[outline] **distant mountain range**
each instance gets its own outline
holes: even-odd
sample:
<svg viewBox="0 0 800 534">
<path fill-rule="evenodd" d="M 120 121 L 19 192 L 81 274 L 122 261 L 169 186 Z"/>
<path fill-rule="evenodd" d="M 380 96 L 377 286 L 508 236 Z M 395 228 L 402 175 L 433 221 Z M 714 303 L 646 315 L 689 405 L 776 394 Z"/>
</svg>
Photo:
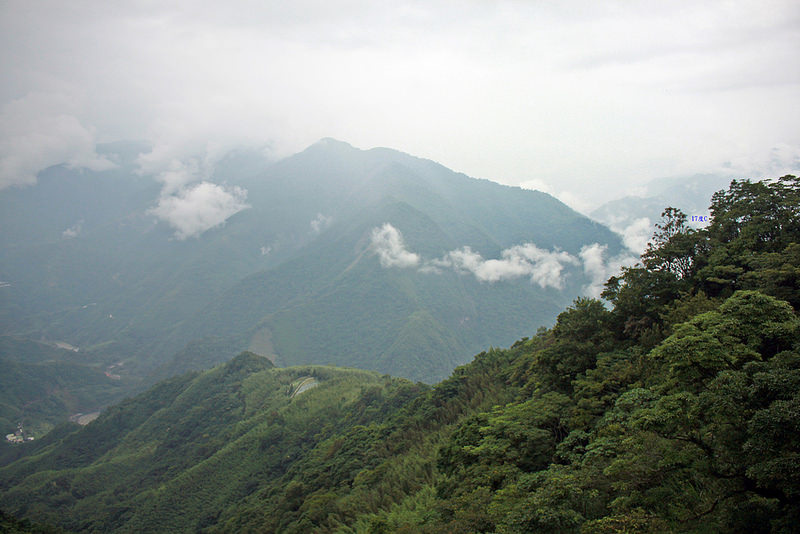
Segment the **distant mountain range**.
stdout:
<svg viewBox="0 0 800 534">
<path fill-rule="evenodd" d="M 189 370 L 211 367 L 246 349 L 265 355 L 281 366 L 316 363 L 358 367 L 429 382 L 438 381 L 481 349 L 508 344 L 554 322 L 555 315 L 577 296 L 595 291 L 598 280 L 606 280 L 600 261 L 624 252 L 621 237 L 546 194 L 467 177 L 433 162 L 389 149 L 360 150 L 337 140 L 324 139 L 298 154 L 274 163 L 255 152 L 236 151 L 223 158 L 203 180 L 178 181 L 176 172 L 155 178 L 141 174 L 137 156 L 149 149 L 137 143 L 117 143 L 99 148 L 118 167 L 101 172 L 57 166 L 41 172 L 37 186 L 0 191 L 0 334 L 47 343 L 63 342 L 80 350 L 59 352 L 64 360 L 103 371 L 113 365 L 123 389 Z M 25 358 L 11 351 L 3 359 L 20 362 Z"/>
<path fill-rule="evenodd" d="M 641 195 L 631 195 L 607 202 L 590 212 L 589 217 L 606 225 L 623 236 L 626 245 L 635 252 L 641 253 L 653 233 L 655 224 L 660 221 L 663 210 L 668 207 L 674 207 L 683 211 L 687 216 L 687 223 L 694 227 L 706 226 L 711 195 L 720 190 L 725 190 L 735 177 L 716 174 L 696 174 L 691 176 L 668 178 L 651 181 L 645 185 Z"/>
</svg>

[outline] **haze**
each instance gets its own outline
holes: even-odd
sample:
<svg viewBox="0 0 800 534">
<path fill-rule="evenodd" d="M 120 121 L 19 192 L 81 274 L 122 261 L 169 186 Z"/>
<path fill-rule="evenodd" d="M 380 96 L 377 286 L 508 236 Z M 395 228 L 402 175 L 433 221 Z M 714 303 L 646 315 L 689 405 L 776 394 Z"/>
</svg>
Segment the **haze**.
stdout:
<svg viewBox="0 0 800 534">
<path fill-rule="evenodd" d="M 95 143 L 124 139 L 146 140 L 154 150 L 141 158 L 141 169 L 163 181 L 166 195 L 172 186 L 207 179 L 216 159 L 229 148 L 255 145 L 273 158 L 287 156 L 328 135 L 364 148 L 387 146 L 434 160 L 472 176 L 548 191 L 580 210 L 638 190 L 650 179 L 698 173 L 721 173 L 744 177 L 776 176 L 800 170 L 800 61 L 800 4 L 791 0 L 738 2 L 403 2 L 392 6 L 374 2 L 179 2 L 126 2 L 124 6 L 101 2 L 45 2 L 5 1 L 0 4 L 0 187 L 32 185 L 39 170 L 60 162 L 100 169 L 114 164 L 95 153 Z M 228 191 L 235 208 L 244 202 Z"/>
</svg>

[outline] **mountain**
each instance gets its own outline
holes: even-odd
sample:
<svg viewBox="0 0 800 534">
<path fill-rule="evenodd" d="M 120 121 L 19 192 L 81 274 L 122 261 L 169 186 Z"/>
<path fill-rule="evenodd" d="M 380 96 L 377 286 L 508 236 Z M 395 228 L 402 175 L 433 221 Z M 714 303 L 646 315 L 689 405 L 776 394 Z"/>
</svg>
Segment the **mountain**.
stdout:
<svg viewBox="0 0 800 534">
<path fill-rule="evenodd" d="M 769 184 L 736 183 L 714 200 L 715 220 L 701 232 L 676 222 L 643 260 L 607 285 L 608 308 L 598 300 L 578 298 L 558 315 L 554 326 L 503 349 L 486 350 L 433 387 L 368 371 L 320 366 L 276 367 L 266 358 L 246 352 L 209 371 L 173 377 L 108 410 L 85 428 L 65 423 L 34 443 L 0 446 L 0 518 L 16 527 L 25 518 L 80 532 L 473 532 L 658 533 L 663 532 L 792 533 L 799 519 L 800 475 L 798 469 L 800 387 L 800 262 L 800 179 L 788 178 Z"/>
<path fill-rule="evenodd" d="M 580 260 L 582 248 L 598 243 L 609 258 L 623 250 L 619 237 L 546 194 L 470 178 L 432 162 L 389 149 L 360 150 L 337 140 L 324 139 L 298 154 L 273 163 L 255 151 L 236 151 L 219 161 L 203 180 L 170 189 L 170 178 L 142 176 L 139 155 L 149 149 L 136 143 L 117 143 L 101 149 L 118 167 L 101 172 L 57 166 L 40 174 L 37 186 L 0 191 L 0 333 L 38 342 L 63 343 L 78 348 L 82 363 L 102 372 L 121 362 L 112 373 L 139 387 L 187 370 L 208 368 L 248 348 L 267 355 L 280 365 L 320 363 L 355 366 L 433 383 L 473 354 L 491 346 L 503 346 L 553 321 L 558 311 L 597 279 Z M 97 406 L 79 406 L 81 412 Z"/>
<path fill-rule="evenodd" d="M 106 148 L 114 151 L 117 168 L 100 173 L 58 166 L 42 172 L 37 186 L 0 192 L 0 244 L 0 277 L 5 284 L 0 293 L 3 333 L 70 344 L 89 357 L 115 359 L 124 358 L 132 373 L 139 366 L 147 367 L 148 354 L 162 344 L 166 330 L 212 298 L 220 288 L 258 269 L 258 250 L 246 262 L 231 256 L 227 236 L 213 233 L 203 240 L 181 241 L 173 239 L 168 228 L 159 225 L 151 210 L 160 198 L 160 186 L 153 178 L 139 175 L 135 154 L 147 149 L 132 143 Z"/>
<path fill-rule="evenodd" d="M 326 140 L 270 169 L 268 178 L 247 185 L 254 206 L 268 198 L 299 213 L 292 227 L 309 228 L 317 212 L 327 220 L 326 227 L 291 260 L 243 279 L 175 332 L 182 341 L 208 335 L 233 338 L 232 345 L 271 355 L 281 365 L 321 363 L 362 367 L 429 382 L 442 378 L 467 355 L 492 345 L 505 345 L 549 322 L 560 307 L 583 290 L 587 280 L 579 263 L 564 265 L 563 287 L 536 285 L 529 276 L 493 282 L 469 274 L 466 269 L 424 267 L 465 246 L 487 259 L 500 257 L 504 250 L 531 242 L 547 253 L 559 249 L 576 259 L 582 247 L 594 243 L 608 244 L 611 255 L 621 250 L 619 239 L 606 229 L 587 220 L 545 193 L 526 191 L 460 175 L 434 163 L 383 148 L 364 152 L 334 140 Z M 387 225 L 401 237 L 408 252 L 419 256 L 419 262 L 409 268 L 384 266 L 375 255 L 373 233 Z M 313 189 L 324 200 L 304 209 L 296 206 L 297 190 L 310 201 Z"/>
</svg>

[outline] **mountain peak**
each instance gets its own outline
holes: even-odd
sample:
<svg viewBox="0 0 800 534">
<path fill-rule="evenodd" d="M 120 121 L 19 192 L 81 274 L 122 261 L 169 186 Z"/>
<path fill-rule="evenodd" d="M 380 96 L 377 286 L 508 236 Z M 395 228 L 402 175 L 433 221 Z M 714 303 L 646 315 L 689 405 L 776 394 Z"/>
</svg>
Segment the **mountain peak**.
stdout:
<svg viewBox="0 0 800 534">
<path fill-rule="evenodd" d="M 339 150 L 359 150 L 350 144 L 346 142 L 335 139 L 331 137 L 324 137 L 309 147 L 310 148 L 321 148 Z"/>
</svg>

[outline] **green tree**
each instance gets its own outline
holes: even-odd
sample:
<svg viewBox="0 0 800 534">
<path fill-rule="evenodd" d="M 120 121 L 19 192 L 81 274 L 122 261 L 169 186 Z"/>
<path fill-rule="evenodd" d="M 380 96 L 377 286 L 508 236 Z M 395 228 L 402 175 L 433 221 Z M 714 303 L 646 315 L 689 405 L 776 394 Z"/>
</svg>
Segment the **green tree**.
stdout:
<svg viewBox="0 0 800 534">
<path fill-rule="evenodd" d="M 642 255 L 642 261 L 647 270 L 669 272 L 679 279 L 685 279 L 692 275 L 696 257 L 703 246 L 702 233 L 691 228 L 686 225 L 687 216 L 680 210 L 669 206 L 661 213 L 662 221 L 655 224 L 656 230 L 646 250 Z"/>
<path fill-rule="evenodd" d="M 538 387 L 546 389 L 552 388 L 563 393 L 569 393 L 572 388 L 572 382 L 578 375 L 595 366 L 598 353 L 610 349 L 613 344 L 613 333 L 609 330 L 611 315 L 599 300 L 580 298 L 574 301 L 573 305 L 559 315 L 553 330 L 553 340 L 547 347 L 537 353 L 535 379 Z"/>
<path fill-rule="evenodd" d="M 773 181 L 733 181 L 727 191 L 720 191 L 713 196 L 711 206 L 712 222 L 706 230 L 708 243 L 704 255 L 702 268 L 698 270 L 698 284 L 710 295 L 723 294 L 727 296 L 737 289 L 753 288 L 752 280 L 761 278 L 750 273 L 768 269 L 779 270 L 766 277 L 779 287 L 789 280 L 797 280 L 795 271 L 791 269 L 781 269 L 782 265 L 796 255 L 796 251 L 790 253 L 790 247 L 796 247 L 800 239 L 800 181 L 796 176 L 788 175 Z M 798 289 L 796 284 L 793 290 L 781 296 L 796 305 L 798 301 Z"/>
</svg>

